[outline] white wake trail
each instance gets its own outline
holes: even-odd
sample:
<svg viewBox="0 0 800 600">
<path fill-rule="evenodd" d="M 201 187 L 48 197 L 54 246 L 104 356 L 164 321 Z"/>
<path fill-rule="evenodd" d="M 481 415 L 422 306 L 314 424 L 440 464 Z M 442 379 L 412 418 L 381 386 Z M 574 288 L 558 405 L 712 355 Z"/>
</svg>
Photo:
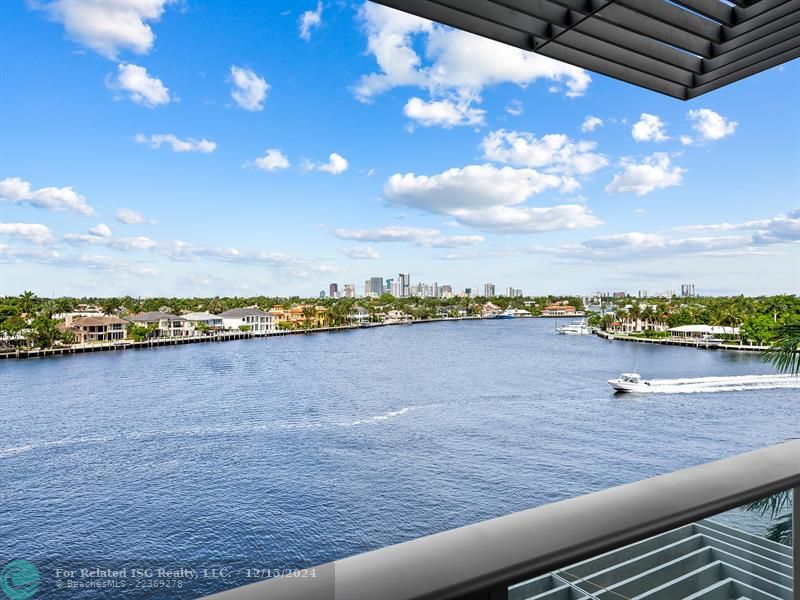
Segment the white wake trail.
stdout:
<svg viewBox="0 0 800 600">
<path fill-rule="evenodd" d="M 705 393 L 773 389 L 800 389 L 800 377 L 789 375 L 747 375 L 745 376 L 722 376 L 691 378 L 663 379 L 650 380 L 648 388 L 641 391 L 645 393 Z"/>
</svg>

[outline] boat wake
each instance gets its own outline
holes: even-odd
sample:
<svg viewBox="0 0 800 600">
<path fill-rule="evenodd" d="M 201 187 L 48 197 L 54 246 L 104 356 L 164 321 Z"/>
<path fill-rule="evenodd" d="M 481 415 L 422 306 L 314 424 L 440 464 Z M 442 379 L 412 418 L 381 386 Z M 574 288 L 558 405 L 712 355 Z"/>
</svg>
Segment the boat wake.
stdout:
<svg viewBox="0 0 800 600">
<path fill-rule="evenodd" d="M 206 426 L 188 427 L 165 430 L 152 430 L 128 432 L 110 436 L 94 436 L 67 438 L 49 441 L 33 442 L 7 447 L 0 447 L 0 459 L 4 459 L 35 450 L 62 446 L 91 445 L 122 441 L 139 441 L 160 438 L 191 437 L 200 436 L 250 434 L 254 432 L 287 429 L 310 429 L 330 427 L 356 427 L 384 422 L 415 410 L 416 406 L 406 406 L 396 410 L 345 422 L 325 421 L 278 421 L 267 423 L 218 426 Z"/>
<path fill-rule="evenodd" d="M 377 415 L 361 419 L 348 423 L 337 423 L 341 426 L 357 426 L 380 422 L 381 421 L 385 421 L 390 419 L 407 413 L 415 410 L 415 406 L 407 406 L 395 411 L 390 411 L 380 415 Z"/>
<path fill-rule="evenodd" d="M 746 376 L 731 376 L 669 379 L 657 379 L 649 381 L 650 385 L 646 389 L 636 390 L 640 393 L 664 393 L 668 394 L 683 393 L 705 393 L 739 391 L 774 389 L 800 389 L 800 377 L 789 375 L 750 375 Z"/>
</svg>

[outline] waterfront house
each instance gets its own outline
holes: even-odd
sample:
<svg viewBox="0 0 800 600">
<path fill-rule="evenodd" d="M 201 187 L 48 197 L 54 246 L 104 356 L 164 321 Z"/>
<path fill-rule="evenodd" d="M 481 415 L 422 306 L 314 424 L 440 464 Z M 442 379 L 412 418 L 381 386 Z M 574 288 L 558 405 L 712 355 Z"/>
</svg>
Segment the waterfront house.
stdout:
<svg viewBox="0 0 800 600">
<path fill-rule="evenodd" d="M 668 324 L 658 321 L 650 321 L 646 319 L 625 317 L 617 321 L 616 331 L 622 333 L 631 333 L 649 330 L 650 331 L 663 332 L 668 331 Z"/>
<path fill-rule="evenodd" d="M 407 323 L 412 321 L 413 317 L 401 310 L 389 310 L 382 319 L 384 323 L 388 324 Z"/>
<path fill-rule="evenodd" d="M 6 349 L 20 347 L 26 345 L 26 333 L 30 333 L 28 329 L 11 333 L 4 331 L 0 332 L 0 349 Z"/>
<path fill-rule="evenodd" d="M 221 313 L 225 329 L 240 329 L 245 328 L 258 336 L 276 330 L 275 316 L 256 307 L 232 309 Z"/>
<path fill-rule="evenodd" d="M 311 327 L 314 328 L 324 327 L 327 323 L 328 317 L 328 309 L 320 306 L 304 305 L 297 305 L 285 310 L 281 305 L 275 305 L 269 312 L 273 315 L 276 325 L 282 323 L 286 323 L 289 328 Z"/>
<path fill-rule="evenodd" d="M 269 312 L 273 317 L 276 327 L 283 323 L 285 327 L 291 328 L 300 327 L 304 324 L 305 319 L 303 313 L 303 308 L 299 306 L 293 306 L 287 309 L 284 308 L 280 305 L 274 305 Z"/>
<path fill-rule="evenodd" d="M 191 323 L 196 329 L 205 327 L 211 331 L 220 331 L 225 327 L 221 316 L 211 314 L 207 312 L 193 312 L 182 315 L 182 318 Z"/>
<path fill-rule="evenodd" d="M 565 303 L 556 303 L 545 306 L 542 310 L 542 316 L 549 317 L 563 317 L 580 316 L 584 314 L 575 308 L 575 307 Z"/>
<path fill-rule="evenodd" d="M 128 322 L 120 318 L 109 316 L 73 317 L 68 315 L 63 323 L 59 324 L 59 329 L 63 331 L 71 331 L 75 336 L 76 343 L 80 343 L 104 341 L 120 341 L 125 339 L 127 335 Z"/>
<path fill-rule="evenodd" d="M 185 318 L 165 312 L 159 311 L 152 311 L 133 314 L 126 316 L 125 320 L 131 323 L 142 326 L 154 328 L 154 337 L 167 338 L 187 337 L 193 335 L 194 331 L 194 327 L 192 323 Z"/>
<path fill-rule="evenodd" d="M 369 311 L 365 307 L 359 306 L 355 306 L 352 310 L 348 316 L 348 319 L 353 322 L 360 325 L 360 324 L 369 322 L 370 318 Z"/>
<path fill-rule="evenodd" d="M 485 302 L 480 309 L 480 313 L 484 318 L 494 316 L 502 312 L 502 308 L 499 306 L 491 302 Z"/>
<path fill-rule="evenodd" d="M 671 336 L 675 338 L 690 339 L 699 339 L 718 338 L 721 336 L 734 337 L 738 337 L 740 333 L 739 327 L 721 326 L 714 326 L 698 324 L 692 325 L 685 325 L 668 329 Z"/>
</svg>

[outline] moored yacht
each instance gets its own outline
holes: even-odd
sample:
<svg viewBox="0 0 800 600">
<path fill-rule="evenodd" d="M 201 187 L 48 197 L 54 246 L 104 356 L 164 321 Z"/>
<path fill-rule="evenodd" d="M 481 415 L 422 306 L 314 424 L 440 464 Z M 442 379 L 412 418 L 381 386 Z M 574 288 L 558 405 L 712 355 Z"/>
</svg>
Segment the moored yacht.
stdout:
<svg viewBox="0 0 800 600">
<path fill-rule="evenodd" d="M 561 326 L 556 329 L 559 334 L 566 335 L 587 335 L 591 334 L 591 330 L 585 320 L 578 320 L 566 325 Z"/>
<path fill-rule="evenodd" d="M 504 311 L 496 316 L 496 318 L 501 319 L 507 319 L 525 317 L 530 316 L 529 311 L 523 309 L 509 308 Z"/>
</svg>

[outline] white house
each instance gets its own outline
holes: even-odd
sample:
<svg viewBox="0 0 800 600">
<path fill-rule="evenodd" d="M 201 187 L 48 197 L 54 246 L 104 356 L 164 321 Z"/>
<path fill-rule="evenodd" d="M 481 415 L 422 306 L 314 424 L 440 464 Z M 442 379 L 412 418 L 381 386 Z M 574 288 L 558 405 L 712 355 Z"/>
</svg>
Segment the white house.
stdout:
<svg viewBox="0 0 800 600">
<path fill-rule="evenodd" d="M 355 306 L 352 311 L 348 316 L 349 320 L 358 324 L 365 323 L 369 321 L 370 317 L 369 311 L 365 308 L 361 306 Z"/>
<path fill-rule="evenodd" d="M 124 319 L 137 325 L 146 326 L 155 326 L 155 336 L 170 338 L 191 336 L 194 332 L 194 326 L 192 322 L 183 317 L 159 311 L 153 311 L 127 315 Z"/>
<path fill-rule="evenodd" d="M 388 324 L 401 323 L 405 323 L 409 322 L 413 320 L 412 316 L 407 314 L 401 310 L 389 310 L 384 317 L 383 322 Z"/>
<path fill-rule="evenodd" d="M 276 330 L 275 317 L 271 313 L 263 311 L 255 307 L 245 308 L 232 309 L 224 312 L 220 315 L 223 321 L 223 325 L 225 329 L 238 329 L 245 327 L 255 334 L 264 334 Z"/>
<path fill-rule="evenodd" d="M 696 325 L 685 325 L 668 329 L 672 337 L 681 338 L 710 338 L 722 335 L 738 336 L 740 332 L 739 327 L 721 326 L 714 326 L 698 324 Z"/>
<path fill-rule="evenodd" d="M 78 304 L 74 310 L 70 312 L 58 313 L 52 315 L 52 318 L 58 320 L 65 320 L 68 316 L 75 317 L 101 317 L 105 316 L 104 311 L 95 305 L 87 304 Z"/>
<path fill-rule="evenodd" d="M 195 328 L 202 323 L 210 330 L 216 330 L 214 331 L 222 330 L 224 326 L 222 317 L 220 316 L 211 314 L 207 312 L 194 312 L 182 315 L 182 318 L 192 323 Z"/>
</svg>

